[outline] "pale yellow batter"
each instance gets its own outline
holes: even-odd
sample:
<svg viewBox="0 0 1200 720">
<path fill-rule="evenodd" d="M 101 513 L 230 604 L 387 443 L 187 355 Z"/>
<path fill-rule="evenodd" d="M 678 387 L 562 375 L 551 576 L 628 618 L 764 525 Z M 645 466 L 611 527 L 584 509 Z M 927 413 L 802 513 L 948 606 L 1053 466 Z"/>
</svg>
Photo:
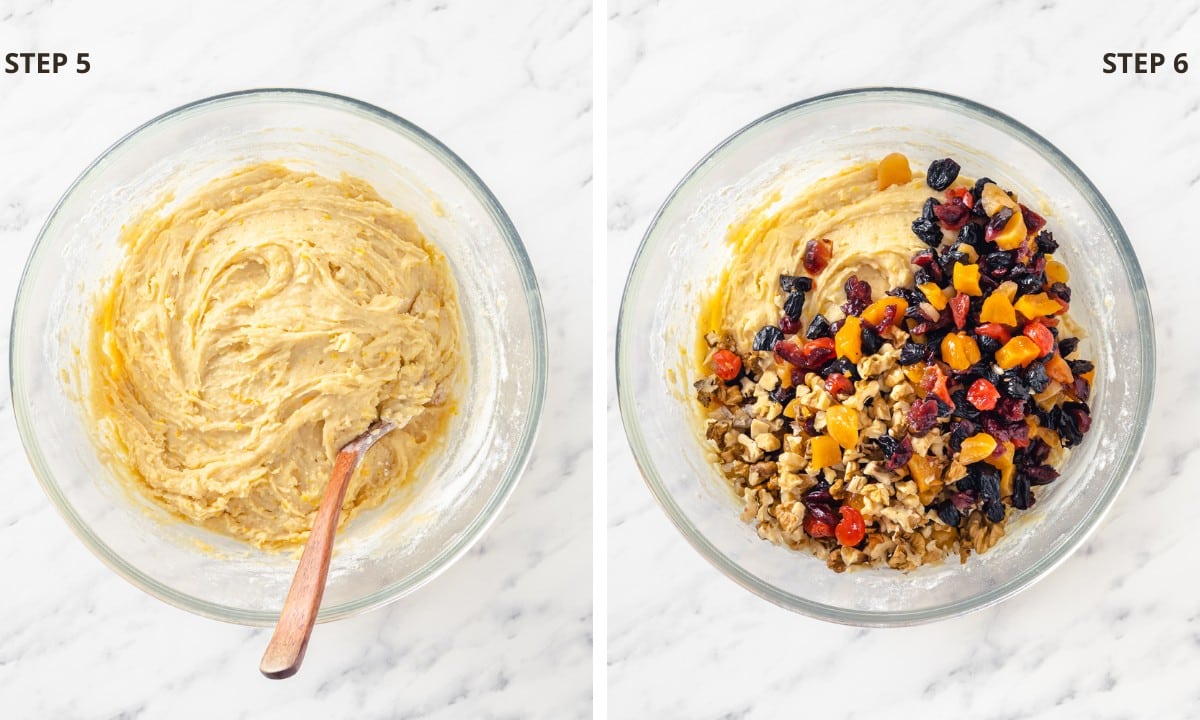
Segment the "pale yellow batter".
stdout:
<svg viewBox="0 0 1200 720">
<path fill-rule="evenodd" d="M 263 547 L 281 547 L 305 540 L 339 448 L 381 417 L 401 425 L 373 448 L 349 487 L 341 520 L 381 503 L 393 489 L 411 480 L 417 466 L 444 435 L 464 371 L 460 345 L 460 317 L 453 278 L 444 257 L 425 239 L 411 218 L 382 199 L 365 181 L 347 176 L 335 180 L 270 163 L 248 167 L 211 183 L 176 205 L 166 201 L 124 227 L 125 258 L 96 304 L 94 329 L 85 354 L 89 393 L 86 404 L 100 446 L 115 467 L 139 489 L 185 519 Z"/>
<path fill-rule="evenodd" d="M 910 182 L 878 190 L 877 164 L 872 162 L 855 166 L 817 182 L 779 208 L 769 207 L 754 211 L 729 234 L 734 256 L 705 305 L 700 324 L 701 338 L 707 332 L 732 332 L 740 350 L 749 352 L 754 334 L 764 326 L 778 323 L 779 274 L 806 275 L 802 262 L 808 240 L 831 239 L 833 249 L 829 265 L 814 278 L 814 288 L 808 295 L 802 317 L 804 325 L 818 312 L 831 321 L 843 318 L 844 283 L 852 274 L 871 284 L 876 298 L 893 288 L 908 285 L 912 279 L 912 256 L 926 247 L 910 228 L 931 192 L 919 172 Z"/>
</svg>

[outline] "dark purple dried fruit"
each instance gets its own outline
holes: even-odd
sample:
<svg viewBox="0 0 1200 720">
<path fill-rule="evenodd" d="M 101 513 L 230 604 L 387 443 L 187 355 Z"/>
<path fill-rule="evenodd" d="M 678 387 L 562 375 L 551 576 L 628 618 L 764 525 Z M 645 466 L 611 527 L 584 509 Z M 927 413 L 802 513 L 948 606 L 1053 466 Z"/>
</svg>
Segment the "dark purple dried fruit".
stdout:
<svg viewBox="0 0 1200 720">
<path fill-rule="evenodd" d="M 922 344 L 909 341 L 900 350 L 898 360 L 900 365 L 906 366 L 930 360 L 934 356 L 935 348 L 933 345 Z"/>
<path fill-rule="evenodd" d="M 872 303 L 872 289 L 868 282 L 858 280 L 857 276 L 851 275 L 844 284 L 844 291 L 847 299 L 846 303 L 841 306 L 846 315 L 860 315 L 863 310 Z"/>
<path fill-rule="evenodd" d="M 779 325 L 780 330 L 786 335 L 794 335 L 800 328 L 799 320 L 785 315 L 780 318 Z"/>
<path fill-rule="evenodd" d="M 890 470 L 895 470 L 907 464 L 913 455 L 912 439 L 906 435 L 902 440 L 897 440 L 886 433 L 875 440 L 877 444 L 883 452 L 886 460 L 886 467 Z"/>
<path fill-rule="evenodd" d="M 960 229 L 965 226 L 969 218 L 971 211 L 960 199 L 956 201 L 943 204 L 935 208 L 935 214 L 942 225 L 948 230 L 955 231 Z"/>
<path fill-rule="evenodd" d="M 971 194 L 977 205 L 981 205 L 982 190 L 984 186 L 989 183 L 994 183 L 994 181 L 987 177 L 980 177 L 974 184 L 971 189 Z"/>
<path fill-rule="evenodd" d="M 955 414 L 959 417 L 969 419 L 975 419 L 979 417 L 980 411 L 973 406 L 967 399 L 967 393 L 966 389 L 960 387 L 951 393 L 951 398 L 955 405 Z"/>
<path fill-rule="evenodd" d="M 843 375 L 852 381 L 856 381 L 862 379 L 857 370 L 856 365 L 846 358 L 839 358 L 824 365 L 820 370 L 819 374 L 823 377 L 827 377 L 831 374 L 836 373 Z"/>
<path fill-rule="evenodd" d="M 983 507 L 984 514 L 990 522 L 998 523 L 1004 520 L 1005 514 L 1004 504 L 998 500 L 989 500 L 984 502 Z"/>
<path fill-rule="evenodd" d="M 982 272 L 995 279 L 1002 279 L 1007 277 L 1011 271 L 1015 263 L 1015 253 L 1008 251 L 998 251 L 985 254 L 980 257 L 979 264 Z"/>
<path fill-rule="evenodd" d="M 990 242 L 1000 233 L 1004 230 L 1014 214 L 1013 210 L 1006 206 L 1000 209 L 988 222 L 985 229 L 985 239 Z"/>
<path fill-rule="evenodd" d="M 823 315 L 817 314 L 811 321 L 806 333 L 806 338 L 812 340 L 824 337 L 832 337 L 833 333 L 829 322 Z"/>
<path fill-rule="evenodd" d="M 1019 474 L 1027 477 L 1028 481 L 1030 485 L 1044 485 L 1052 482 L 1059 477 L 1059 472 L 1054 468 L 1048 465 L 1041 464 L 1022 469 Z"/>
<path fill-rule="evenodd" d="M 1045 390 L 1050 381 L 1045 369 L 1044 363 L 1039 361 L 1035 361 L 1024 371 L 1024 380 L 1034 394 L 1039 393 Z"/>
<path fill-rule="evenodd" d="M 961 514 L 952 502 L 948 500 L 940 503 L 936 506 L 936 511 L 939 518 L 947 525 L 953 527 L 957 527 L 961 520 Z"/>
<path fill-rule="evenodd" d="M 1001 346 L 1000 342 L 997 339 L 987 335 L 976 335 L 976 341 L 981 353 L 981 357 L 990 359 Z"/>
<path fill-rule="evenodd" d="M 1058 248 L 1058 244 L 1055 240 L 1051 231 L 1047 230 L 1043 230 L 1036 236 L 1035 241 L 1039 252 L 1047 254 L 1053 254 Z"/>
<path fill-rule="evenodd" d="M 977 425 L 969 419 L 961 419 L 954 422 L 949 436 L 948 443 L 952 451 L 959 452 L 963 441 L 977 432 Z M 958 405 L 958 410 L 962 410 L 963 405 Z"/>
<path fill-rule="evenodd" d="M 970 508 L 975 502 L 976 498 L 973 492 L 957 492 L 950 494 L 948 499 L 960 512 L 964 512 Z M 958 484 L 961 485 L 961 479 Z"/>
<path fill-rule="evenodd" d="M 979 496 L 985 500 L 1000 500 L 1001 496 L 1000 485 L 1001 474 L 999 469 L 985 463 L 976 463 L 971 466 L 970 473 L 977 478 Z"/>
<path fill-rule="evenodd" d="M 792 319 L 798 319 L 802 312 L 805 300 L 805 296 L 803 292 L 790 292 L 787 296 L 783 304 L 783 311 L 784 315 Z"/>
<path fill-rule="evenodd" d="M 945 190 L 957 178 L 961 168 L 957 162 L 949 158 L 932 161 L 927 171 L 926 182 L 932 189 L 940 191 Z"/>
<path fill-rule="evenodd" d="M 1087 380 L 1081 377 L 1076 377 L 1072 383 L 1072 391 L 1075 397 L 1080 401 L 1087 402 L 1090 398 L 1090 385 Z"/>
<path fill-rule="evenodd" d="M 943 237 L 943 232 L 939 223 L 935 221 L 931 221 L 924 218 L 918 218 L 912 222 L 911 227 L 913 233 L 926 244 L 932 247 L 937 247 L 942 243 Z"/>
<path fill-rule="evenodd" d="M 1021 376 L 1020 368 L 1014 368 L 1007 371 L 1003 374 L 997 387 L 1001 393 L 1008 397 L 1022 400 L 1027 399 L 1032 394 L 1029 385 L 1025 383 Z"/>
<path fill-rule="evenodd" d="M 995 411 L 996 415 L 1001 419 L 1013 423 L 1023 421 L 1026 416 L 1026 401 L 1014 398 L 1001 398 L 997 404 Z"/>
<path fill-rule="evenodd" d="M 868 325 L 864 324 L 861 329 L 861 349 L 863 354 L 867 356 L 876 354 L 882 346 L 884 341 L 882 337 L 875 329 Z"/>
<path fill-rule="evenodd" d="M 907 420 L 910 432 L 916 435 L 922 435 L 932 429 L 937 422 L 939 411 L 938 402 L 933 399 L 926 399 L 912 404 L 907 414 Z"/>
<path fill-rule="evenodd" d="M 1092 371 L 1094 368 L 1094 364 L 1090 361 L 1081 359 L 1068 361 L 1068 366 L 1070 367 L 1072 374 L 1077 376 Z"/>
<path fill-rule="evenodd" d="M 811 290 L 812 286 L 812 279 L 807 277 L 782 274 L 780 276 L 780 284 L 782 292 L 789 293 L 798 292 L 805 293 Z"/>
<path fill-rule="evenodd" d="M 1029 476 L 1022 474 L 1017 474 L 1013 480 L 1013 487 L 1010 502 L 1013 507 L 1022 510 L 1027 509 L 1033 505 L 1035 501 L 1030 483 Z"/>
<path fill-rule="evenodd" d="M 783 339 L 783 332 L 777 327 L 768 325 L 760 329 L 756 334 L 751 345 L 754 351 L 773 351 L 777 343 Z"/>
<path fill-rule="evenodd" d="M 1079 342 L 1079 338 L 1067 338 L 1059 340 L 1058 345 L 1060 355 L 1064 358 L 1066 358 L 1073 354 L 1078 348 Z"/>
<path fill-rule="evenodd" d="M 1053 297 L 1056 297 L 1067 303 L 1070 303 L 1072 294 L 1070 287 L 1064 283 L 1060 282 L 1053 283 L 1048 290 L 1048 294 Z"/>
<path fill-rule="evenodd" d="M 782 405 L 787 405 L 795 396 L 796 392 L 794 386 L 785 387 L 781 382 L 774 390 L 770 391 L 769 396 L 771 400 Z"/>
<path fill-rule="evenodd" d="M 941 203 L 936 198 L 930 197 L 924 203 L 920 217 L 931 222 L 936 222 L 937 218 L 935 210 Z"/>
<path fill-rule="evenodd" d="M 971 222 L 960 229 L 958 235 L 958 242 L 972 247 L 979 251 L 985 247 L 984 231 L 982 226 Z"/>
<path fill-rule="evenodd" d="M 815 503 L 810 504 L 806 502 L 804 504 L 807 511 L 816 521 L 826 524 L 832 527 L 836 526 L 840 520 L 833 510 L 831 506 L 823 504 Z"/>
</svg>

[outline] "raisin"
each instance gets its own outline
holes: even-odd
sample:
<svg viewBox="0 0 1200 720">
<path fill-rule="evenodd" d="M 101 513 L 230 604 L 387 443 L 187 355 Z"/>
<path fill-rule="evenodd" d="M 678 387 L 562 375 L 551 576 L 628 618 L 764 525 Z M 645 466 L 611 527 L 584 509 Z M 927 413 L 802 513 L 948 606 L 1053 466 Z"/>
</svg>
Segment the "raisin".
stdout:
<svg viewBox="0 0 1200 720">
<path fill-rule="evenodd" d="M 1049 294 L 1060 299 L 1069 304 L 1071 300 L 1071 290 L 1065 283 L 1059 282 L 1055 282 L 1049 289 Z"/>
<path fill-rule="evenodd" d="M 812 340 L 824 337 L 831 337 L 833 335 L 829 321 L 822 315 L 818 314 L 813 318 L 808 327 L 806 334 L 806 338 Z"/>
<path fill-rule="evenodd" d="M 971 473 L 975 475 L 978 479 L 979 494 L 985 500 L 1000 500 L 1001 496 L 1000 491 L 1000 480 L 1001 478 L 999 469 L 985 463 L 976 463 L 971 466 Z"/>
<path fill-rule="evenodd" d="M 804 307 L 805 296 L 803 292 L 790 292 L 786 298 L 783 305 L 783 312 L 785 316 L 794 320 L 799 318 Z"/>
<path fill-rule="evenodd" d="M 918 218 L 912 222 L 911 227 L 913 233 L 920 239 L 928 245 L 932 247 L 937 247 L 942 243 L 943 237 L 943 232 L 941 227 L 937 222 L 928 220 L 924 218 Z"/>
<path fill-rule="evenodd" d="M 1058 244 L 1055 240 L 1051 231 L 1047 230 L 1043 230 L 1034 238 L 1039 251 L 1046 254 L 1053 254 L 1058 248 Z"/>
<path fill-rule="evenodd" d="M 794 386 L 786 387 L 781 382 L 774 390 L 770 391 L 769 396 L 771 400 L 782 405 L 787 405 L 795 396 L 796 392 Z"/>
<path fill-rule="evenodd" d="M 1083 402 L 1087 402 L 1090 398 L 1090 385 L 1083 377 L 1076 377 L 1071 385 L 1072 392 L 1077 399 Z"/>
<path fill-rule="evenodd" d="M 947 500 L 940 503 L 936 506 L 936 511 L 940 519 L 947 525 L 953 527 L 957 527 L 961 520 L 961 515 L 959 511 L 951 501 Z"/>
<path fill-rule="evenodd" d="M 797 292 L 806 293 L 812 289 L 812 279 L 807 277 L 781 274 L 780 279 L 781 290 L 785 293 L 792 293 Z"/>
<path fill-rule="evenodd" d="M 937 222 L 936 208 L 941 204 L 936 198 L 930 197 L 924 203 L 920 217 L 931 222 Z"/>
<path fill-rule="evenodd" d="M 976 340 L 982 357 L 992 357 L 1002 344 L 995 338 L 985 335 L 977 335 Z"/>
<path fill-rule="evenodd" d="M 1035 360 L 1024 372 L 1024 380 L 1034 394 L 1039 393 L 1045 390 L 1049 383 L 1049 378 L 1046 372 L 1044 363 Z"/>
<path fill-rule="evenodd" d="M 1030 485 L 1044 485 L 1052 482 L 1059 477 L 1059 472 L 1051 466 L 1043 464 L 1028 467 L 1023 469 L 1021 473 L 1027 478 Z M 1048 445 L 1046 447 L 1048 452 Z"/>
<path fill-rule="evenodd" d="M 949 158 L 932 161 L 928 169 L 926 177 L 927 185 L 935 190 L 941 191 L 949 187 L 958 176 L 961 168 L 957 162 Z"/>
<path fill-rule="evenodd" d="M 983 510 L 988 520 L 994 523 L 998 523 L 1004 520 L 1005 514 L 1003 503 L 998 500 L 990 500 L 984 502 Z"/>
<path fill-rule="evenodd" d="M 1029 477 L 1024 474 L 1017 474 L 1013 480 L 1012 496 L 1010 501 L 1013 507 L 1022 510 L 1027 509 L 1033 505 L 1035 501 L 1033 495 Z"/>
<path fill-rule="evenodd" d="M 861 329 L 861 350 L 863 354 L 867 356 L 876 354 L 882 346 L 884 341 L 881 335 L 869 325 L 864 324 Z"/>
<path fill-rule="evenodd" d="M 773 351 L 777 343 L 783 339 L 783 332 L 777 327 L 768 325 L 760 329 L 756 334 L 751 345 L 754 351 Z"/>
<path fill-rule="evenodd" d="M 898 359 L 899 364 L 905 366 L 916 364 L 916 363 L 930 360 L 933 356 L 935 350 L 934 346 L 909 341 L 901 348 Z"/>
<path fill-rule="evenodd" d="M 977 250 L 982 250 L 985 246 L 983 226 L 972 223 L 964 226 L 959 230 L 958 238 L 958 242 L 964 244 L 969 245 Z"/>
<path fill-rule="evenodd" d="M 949 436 L 948 442 L 952 451 L 956 452 L 960 451 L 962 443 L 966 438 L 976 434 L 978 426 L 972 421 L 965 419 L 961 419 L 954 422 Z"/>
<path fill-rule="evenodd" d="M 1058 344 L 1060 355 L 1065 358 L 1073 354 L 1078 348 L 1079 342 L 1079 338 L 1067 338 L 1059 341 Z"/>
<path fill-rule="evenodd" d="M 838 358 L 826 364 L 820 368 L 819 374 L 823 377 L 827 377 L 831 374 L 836 373 L 843 375 L 853 381 L 861 379 L 857 369 L 856 365 L 846 358 Z"/>
</svg>

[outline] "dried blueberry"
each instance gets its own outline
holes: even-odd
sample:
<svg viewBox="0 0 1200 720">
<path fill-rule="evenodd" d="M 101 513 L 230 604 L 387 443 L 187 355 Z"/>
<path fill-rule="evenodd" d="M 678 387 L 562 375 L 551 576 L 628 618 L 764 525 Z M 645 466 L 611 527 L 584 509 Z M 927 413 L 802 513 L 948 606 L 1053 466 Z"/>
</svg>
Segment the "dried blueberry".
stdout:
<svg viewBox="0 0 1200 720">
<path fill-rule="evenodd" d="M 928 169 L 926 179 L 927 185 L 936 190 L 941 191 L 946 189 L 957 177 L 961 169 L 958 163 L 949 158 L 932 161 Z"/>
<path fill-rule="evenodd" d="M 1043 253 L 1050 254 L 1054 253 L 1058 248 L 1058 244 L 1055 240 L 1051 231 L 1047 230 L 1043 230 L 1036 236 L 1035 240 L 1038 250 Z"/>
<path fill-rule="evenodd" d="M 942 270 L 945 275 L 952 275 L 953 268 L 956 263 L 960 263 L 967 264 L 967 255 L 956 248 L 953 248 L 943 253 L 940 259 L 940 263 Z"/>
<path fill-rule="evenodd" d="M 784 302 L 783 307 L 784 315 L 792 319 L 798 319 L 803 309 L 805 297 L 804 293 L 795 291 L 788 294 Z"/>
<path fill-rule="evenodd" d="M 864 355 L 874 355 L 879 351 L 883 344 L 883 338 L 875 329 L 868 325 L 864 324 L 861 329 L 861 350 Z"/>
<path fill-rule="evenodd" d="M 818 314 L 811 321 L 806 332 L 806 337 L 811 340 L 823 337 L 832 337 L 831 325 L 828 320 L 822 315 Z"/>
<path fill-rule="evenodd" d="M 958 242 L 964 244 L 968 245 L 978 250 L 982 250 L 985 246 L 983 227 L 974 223 L 970 223 L 961 228 L 958 235 Z"/>
<path fill-rule="evenodd" d="M 898 359 L 900 365 L 906 366 L 926 361 L 932 358 L 935 350 L 934 346 L 910 341 L 901 347 Z"/>
<path fill-rule="evenodd" d="M 951 393 L 951 398 L 955 405 L 955 415 L 962 418 L 975 419 L 979 417 L 980 411 L 973 406 L 967 399 L 967 390 L 960 388 Z"/>
<path fill-rule="evenodd" d="M 1061 282 L 1055 282 L 1049 289 L 1049 294 L 1060 299 L 1066 303 L 1070 303 L 1072 294 L 1069 286 Z"/>
<path fill-rule="evenodd" d="M 778 327 L 768 325 L 760 329 L 756 334 L 753 340 L 752 347 L 754 351 L 772 351 L 777 343 L 783 339 L 783 333 Z"/>
<path fill-rule="evenodd" d="M 957 527 L 961 520 L 961 515 L 959 511 L 951 501 L 946 500 L 936 506 L 936 511 L 939 518 L 947 525 L 953 527 Z"/>
<path fill-rule="evenodd" d="M 989 183 L 994 183 L 994 181 L 987 177 L 980 177 L 974 184 L 971 190 L 971 194 L 977 206 L 981 205 L 982 188 Z"/>
<path fill-rule="evenodd" d="M 1083 359 L 1067 361 L 1073 375 L 1078 375 L 1094 370 L 1094 363 Z"/>
<path fill-rule="evenodd" d="M 920 239 L 928 245 L 932 247 L 937 247 L 942 243 L 943 237 L 943 232 L 939 223 L 922 218 L 918 218 L 912 222 L 911 227 L 913 233 Z"/>
<path fill-rule="evenodd" d="M 1000 279 L 1008 276 L 1015 262 L 1015 257 L 1014 253 L 1007 251 L 998 251 L 983 255 L 980 259 L 979 263 L 982 271 L 992 278 Z"/>
<path fill-rule="evenodd" d="M 805 293 L 811 290 L 812 286 L 812 279 L 807 277 L 781 274 L 780 279 L 781 290 L 786 293 L 792 293 L 796 292 Z"/>
<path fill-rule="evenodd" d="M 976 340 L 982 357 L 992 357 L 1001 346 L 1000 342 L 996 338 L 986 335 L 977 335 Z"/>
</svg>

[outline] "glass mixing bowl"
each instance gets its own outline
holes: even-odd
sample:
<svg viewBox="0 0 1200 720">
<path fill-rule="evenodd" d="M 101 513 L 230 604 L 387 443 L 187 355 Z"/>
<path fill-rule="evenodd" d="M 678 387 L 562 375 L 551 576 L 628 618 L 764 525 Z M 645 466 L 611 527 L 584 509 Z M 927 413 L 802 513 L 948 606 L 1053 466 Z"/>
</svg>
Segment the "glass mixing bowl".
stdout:
<svg viewBox="0 0 1200 720">
<path fill-rule="evenodd" d="M 1154 382 L 1154 338 L 1147 290 L 1130 242 L 1110 207 L 1080 169 L 1060 151 L 1024 125 L 991 109 L 957 97 L 910 89 L 861 89 L 820 96 L 775 111 L 734 134 L 701 160 L 672 192 L 647 230 L 627 281 L 618 323 L 617 382 L 622 418 L 635 458 L 655 498 L 688 541 L 722 572 L 751 591 L 782 607 L 833 622 L 873 626 L 914 624 L 962 614 L 1002 600 L 1023 589 L 1064 560 L 1097 525 L 1127 479 L 1143 438 Z M 739 520 L 741 504 L 704 452 L 702 423 L 693 396 L 695 332 L 700 296 L 731 256 L 724 239 L 729 226 L 778 191 L 784 198 L 855 161 L 876 160 L 891 152 L 902 152 L 919 164 L 950 155 L 960 162 L 966 175 L 991 177 L 1026 200 L 1041 200 L 1072 277 L 1072 313 L 1091 333 L 1081 352 L 1098 363 L 1092 400 L 1093 426 L 1084 443 L 1073 451 L 1058 481 L 1042 488 L 1036 507 L 1017 516 L 998 546 L 961 564 L 954 560 L 906 573 L 880 568 L 834 574 L 819 559 L 760 540 L 752 526 Z"/>
<path fill-rule="evenodd" d="M 169 190 L 181 199 L 208 181 L 248 163 L 275 160 L 335 177 L 344 172 L 366 179 L 395 206 L 411 214 L 425 235 L 443 251 L 455 275 L 464 320 L 469 376 L 444 448 L 424 462 L 421 479 L 379 508 L 360 515 L 339 533 L 319 620 L 334 620 L 393 601 L 426 583 L 462 555 L 496 517 L 527 462 L 542 407 L 546 373 L 546 343 L 543 314 L 535 276 L 516 230 L 492 193 L 461 159 L 423 130 L 386 111 L 352 99 L 300 90 L 257 90 L 208 98 L 161 115 L 120 140 L 83 172 L 58 203 L 40 233 L 20 283 L 13 316 L 10 358 L 12 393 L 19 432 L 38 480 L 75 532 L 109 566 L 143 590 L 184 609 L 221 620 L 250 624 L 274 624 L 295 570 L 294 554 L 265 552 L 183 522 L 116 482 L 100 461 L 88 435 L 77 397 L 86 378 L 72 378 L 73 352 L 86 341 L 94 291 L 120 258 L 119 227 Z"/>
</svg>

